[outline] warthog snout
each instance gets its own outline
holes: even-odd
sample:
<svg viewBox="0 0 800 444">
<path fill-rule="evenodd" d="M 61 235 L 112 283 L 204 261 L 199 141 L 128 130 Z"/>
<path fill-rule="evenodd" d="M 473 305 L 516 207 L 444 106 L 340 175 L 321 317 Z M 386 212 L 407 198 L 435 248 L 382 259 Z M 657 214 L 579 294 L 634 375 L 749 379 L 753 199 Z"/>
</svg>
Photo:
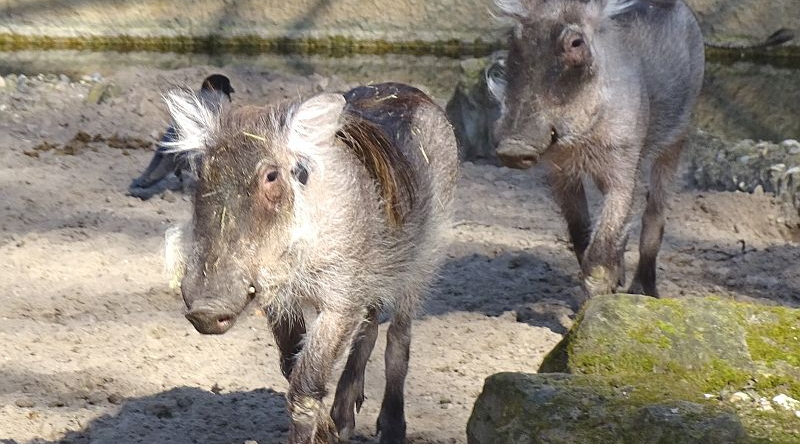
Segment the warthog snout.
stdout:
<svg viewBox="0 0 800 444">
<path fill-rule="evenodd" d="M 511 139 L 507 139 L 502 141 L 497 148 L 496 153 L 503 165 L 510 168 L 521 169 L 526 169 L 531 167 L 537 163 L 539 159 L 538 155 L 530 146 L 530 145 L 520 141 Z"/>
<path fill-rule="evenodd" d="M 222 334 L 229 330 L 234 325 L 237 314 L 230 311 L 216 311 L 212 309 L 200 307 L 202 308 L 192 309 L 186 314 L 186 318 L 190 321 L 197 331 L 203 334 Z"/>
<path fill-rule="evenodd" d="M 256 287 L 251 285 L 247 290 L 247 295 L 239 303 L 233 304 L 234 306 L 222 299 L 203 299 L 192 302 L 184 296 L 184 300 L 188 309 L 186 317 L 198 331 L 203 334 L 222 334 L 228 331 L 234 324 L 238 316 L 255 297 L 256 293 Z"/>
</svg>

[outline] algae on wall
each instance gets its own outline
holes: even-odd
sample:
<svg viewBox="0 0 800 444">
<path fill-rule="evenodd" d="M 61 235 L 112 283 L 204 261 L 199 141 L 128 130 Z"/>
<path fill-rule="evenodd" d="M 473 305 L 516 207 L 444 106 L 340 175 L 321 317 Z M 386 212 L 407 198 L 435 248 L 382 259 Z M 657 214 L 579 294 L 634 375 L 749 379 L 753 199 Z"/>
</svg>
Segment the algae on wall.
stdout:
<svg viewBox="0 0 800 444">
<path fill-rule="evenodd" d="M 376 0 L 369 2 L 358 0 L 298 0 L 291 2 L 272 0 L 263 1 L 179 0 L 89 0 L 83 1 L 57 0 L 44 2 L 29 0 L 7 0 L 0 5 L 0 34 L 50 37 L 125 36 L 134 38 L 193 37 L 218 36 L 228 38 L 253 36 L 264 39 L 324 39 L 337 36 L 359 40 L 395 42 L 421 40 L 426 42 L 457 40 L 463 42 L 472 42 L 479 39 L 485 42 L 497 41 L 506 25 L 492 16 L 492 0 Z M 775 0 L 764 6 L 742 0 L 687 0 L 688 4 L 696 11 L 707 39 L 722 42 L 738 39 L 749 42 L 759 42 L 780 27 L 800 31 L 800 3 L 795 0 Z"/>
</svg>

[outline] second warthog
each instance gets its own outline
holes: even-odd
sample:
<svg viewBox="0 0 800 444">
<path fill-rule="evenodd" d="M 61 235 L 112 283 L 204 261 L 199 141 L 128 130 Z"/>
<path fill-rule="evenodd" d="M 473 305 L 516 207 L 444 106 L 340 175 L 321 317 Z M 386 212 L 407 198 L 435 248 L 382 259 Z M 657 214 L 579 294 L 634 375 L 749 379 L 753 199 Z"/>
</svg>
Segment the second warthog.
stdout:
<svg viewBox="0 0 800 444">
<path fill-rule="evenodd" d="M 644 164 L 651 164 L 646 208 L 643 215 L 639 262 L 629 291 L 656 296 L 656 258 L 662 241 L 667 187 L 676 168 L 690 121 L 690 116 L 702 84 L 704 65 L 703 37 L 693 13 L 682 0 L 496 0 L 502 12 L 516 21 L 507 61 L 505 81 L 490 80 L 489 89 L 502 100 L 501 116 L 496 129 L 501 140 L 496 154 L 508 166 L 526 168 L 543 158 L 551 164 L 549 179 L 554 196 L 561 209 L 583 274 L 583 284 L 590 295 L 614 292 L 625 280 L 623 256 L 635 187 Z M 597 222 L 592 226 L 583 183 L 584 176 L 591 178 L 605 196 Z"/>
<path fill-rule="evenodd" d="M 287 403 L 292 422 L 289 443 L 334 442 L 353 433 L 354 415 L 364 400 L 364 370 L 378 334 L 378 314 L 385 310 L 394 313 L 387 334 L 386 385 L 378 422 L 381 443 L 405 443 L 404 386 L 408 363 L 412 315 L 440 260 L 458 170 L 457 149 L 453 131 L 442 110 L 418 89 L 399 84 L 381 84 L 356 88 L 344 94 L 322 94 L 302 102 L 274 107 L 242 107 L 218 116 L 205 110 L 191 93 L 173 93 L 167 98 L 179 137 L 174 149 L 203 155 L 194 202 L 193 221 L 184 229 L 168 233 L 169 260 L 182 275 L 181 289 L 192 325 L 203 334 L 224 334 L 253 299 L 264 306 L 281 355 L 281 369 L 288 380 Z M 322 402 L 336 360 L 347 358 L 329 414 Z M 313 324 L 306 325 L 302 308 L 311 306 L 318 314 Z"/>
</svg>

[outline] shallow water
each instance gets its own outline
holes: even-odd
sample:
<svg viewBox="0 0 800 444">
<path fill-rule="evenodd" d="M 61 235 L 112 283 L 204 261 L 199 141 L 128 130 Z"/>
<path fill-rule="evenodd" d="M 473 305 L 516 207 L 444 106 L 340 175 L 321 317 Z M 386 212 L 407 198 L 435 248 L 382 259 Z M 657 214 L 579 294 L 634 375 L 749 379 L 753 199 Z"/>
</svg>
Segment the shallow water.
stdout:
<svg viewBox="0 0 800 444">
<path fill-rule="evenodd" d="M 174 69 L 192 66 L 238 67 L 256 71 L 276 71 L 300 75 L 336 76 L 348 82 L 399 81 L 419 85 L 442 103 L 451 96 L 459 77 L 459 60 L 445 57 L 400 55 L 356 55 L 336 58 L 312 55 L 186 54 L 145 52 L 97 52 L 62 50 L 0 52 L 0 76 L 12 73 L 31 75 L 43 73 L 62 74 L 75 78 L 94 73 L 108 76 L 117 70 L 134 67 L 166 69 Z M 706 77 L 702 95 L 696 111 L 696 121 L 701 128 L 729 139 L 759 139 L 777 141 L 793 138 L 800 139 L 800 67 L 793 67 L 786 63 L 760 64 L 749 62 L 708 62 L 706 68 Z"/>
</svg>

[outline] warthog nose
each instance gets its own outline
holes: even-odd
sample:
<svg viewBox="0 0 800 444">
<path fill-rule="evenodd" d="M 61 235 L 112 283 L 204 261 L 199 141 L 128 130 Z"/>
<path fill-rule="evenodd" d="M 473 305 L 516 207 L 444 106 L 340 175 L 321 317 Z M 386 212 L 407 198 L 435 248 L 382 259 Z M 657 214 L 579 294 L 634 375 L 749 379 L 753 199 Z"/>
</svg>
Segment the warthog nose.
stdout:
<svg viewBox="0 0 800 444">
<path fill-rule="evenodd" d="M 233 312 L 220 312 L 202 308 L 200 309 L 193 309 L 186 314 L 186 318 L 190 321 L 197 331 L 203 334 L 222 334 L 229 330 L 234 324 L 236 316 Z"/>
<path fill-rule="evenodd" d="M 496 150 L 496 154 L 505 167 L 520 169 L 525 169 L 529 168 L 538 162 L 538 154 L 527 144 L 514 140 L 505 140 L 500 143 Z"/>
</svg>

